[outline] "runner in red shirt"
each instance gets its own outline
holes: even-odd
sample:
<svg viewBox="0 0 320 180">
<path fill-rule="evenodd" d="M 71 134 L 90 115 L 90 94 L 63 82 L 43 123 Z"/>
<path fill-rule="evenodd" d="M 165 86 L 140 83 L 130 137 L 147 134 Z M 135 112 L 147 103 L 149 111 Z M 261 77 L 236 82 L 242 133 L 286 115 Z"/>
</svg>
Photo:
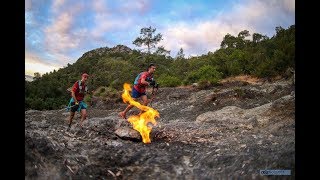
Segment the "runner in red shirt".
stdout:
<svg viewBox="0 0 320 180">
<path fill-rule="evenodd" d="M 147 71 L 143 72 L 140 73 L 136 78 L 134 82 L 134 87 L 133 85 L 131 95 L 135 100 L 140 97 L 141 97 L 142 101 L 143 101 L 142 104 L 146 106 L 148 105 L 149 101 L 146 94 L 146 90 L 147 86 L 154 85 L 155 85 L 155 81 L 153 79 L 153 75 L 156 69 L 156 67 L 154 64 L 150 64 L 148 67 Z M 126 113 L 134 106 L 132 105 L 128 105 L 125 110 L 119 113 L 119 116 L 125 119 L 126 119 Z"/>
<path fill-rule="evenodd" d="M 69 125 L 68 130 L 70 129 L 72 122 L 74 116 L 76 111 L 81 112 L 81 116 L 80 127 L 82 127 L 82 124 L 85 119 L 86 119 L 87 115 L 87 110 L 86 112 L 87 106 L 87 104 L 83 101 L 84 97 L 87 92 L 87 87 L 86 82 L 88 78 L 89 75 L 87 73 L 83 73 L 82 76 L 81 80 L 75 82 L 72 88 L 71 93 L 71 98 L 67 109 L 70 110 Z"/>
</svg>

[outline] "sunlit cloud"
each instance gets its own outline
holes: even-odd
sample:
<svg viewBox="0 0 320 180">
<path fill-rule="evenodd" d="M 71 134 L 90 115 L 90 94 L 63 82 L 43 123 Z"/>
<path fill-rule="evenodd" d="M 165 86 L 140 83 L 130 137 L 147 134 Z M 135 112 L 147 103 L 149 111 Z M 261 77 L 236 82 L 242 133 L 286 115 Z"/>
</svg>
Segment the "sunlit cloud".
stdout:
<svg viewBox="0 0 320 180">
<path fill-rule="evenodd" d="M 137 13 L 143 14 L 147 11 L 149 10 L 150 6 L 150 1 L 144 0 L 129 1 L 125 0 L 120 0 L 120 6 L 121 12 L 126 13 L 134 13 L 139 12 Z"/>
<path fill-rule="evenodd" d="M 280 2 L 280 7 L 276 6 L 279 5 L 278 1 L 255 1 L 249 0 L 245 3 L 241 4 L 234 4 L 230 12 L 221 12 L 213 19 L 192 24 L 184 23 L 184 22 L 171 25 L 166 29 L 164 29 L 163 35 L 164 39 L 161 44 L 167 49 L 172 51 L 171 55 L 175 56 L 179 49 L 183 48 L 185 55 L 199 54 L 197 55 L 205 54 L 209 51 L 213 52 L 219 48 L 224 36 L 228 33 L 236 37 L 240 31 L 248 30 L 250 34 L 257 33 L 272 35 L 277 24 L 273 22 L 280 17 L 287 16 L 283 9 L 289 10 L 292 13 L 294 13 L 294 5 L 292 5 L 292 1 L 288 1 Z M 263 25 L 267 20 L 269 28 L 263 32 L 261 32 Z M 294 24 L 294 16 L 288 20 L 288 24 Z"/>
<path fill-rule="evenodd" d="M 28 52 L 26 52 L 25 55 L 25 74 L 33 76 L 35 72 L 39 72 L 41 75 L 46 73 L 47 72 L 52 72 L 53 70 L 57 70 L 62 67 L 62 66 L 54 64 L 48 63 L 36 55 Z"/>
<path fill-rule="evenodd" d="M 109 11 L 107 7 L 108 7 L 107 4 L 107 2 L 103 0 L 96 0 L 92 2 L 92 7 L 94 11 L 98 14 L 104 14 L 109 13 Z"/>
<path fill-rule="evenodd" d="M 52 8 L 54 12 L 58 12 L 59 10 L 65 2 L 65 0 L 54 0 L 53 3 Z"/>
<path fill-rule="evenodd" d="M 32 0 L 25 0 L 25 9 L 26 11 L 31 10 L 32 4 Z"/>
<path fill-rule="evenodd" d="M 46 41 L 47 50 L 56 52 L 65 51 L 70 48 L 75 48 L 79 44 L 79 40 L 77 38 L 73 38 L 71 33 L 70 35 L 70 29 L 72 25 L 73 21 L 72 15 L 68 13 L 63 13 L 58 17 L 55 23 L 45 29 L 46 37 L 45 41 Z"/>
<path fill-rule="evenodd" d="M 122 29 L 129 28 L 129 26 L 133 23 L 131 19 L 130 18 L 122 20 L 109 18 L 108 17 L 103 15 L 100 15 L 95 17 L 95 22 L 97 26 L 91 31 L 93 37 L 96 38 L 100 38 L 104 36 L 109 33 L 109 31 L 113 30 L 117 30 Z"/>
<path fill-rule="evenodd" d="M 73 6 L 68 6 L 68 11 L 61 12 L 53 19 L 52 24 L 44 28 L 45 36 L 44 40 L 46 49 L 49 53 L 56 54 L 67 53 L 76 49 L 80 47 L 81 43 L 85 42 L 84 41 L 84 34 L 88 31 L 84 28 L 75 28 L 76 26 L 75 21 L 78 14 L 83 10 L 84 4 L 77 4 Z M 58 4 L 56 2 L 54 5 L 56 9 L 56 12 L 60 12 L 58 8 L 65 2 L 63 1 L 59 1 Z M 66 7 L 62 8 L 66 10 Z"/>
</svg>

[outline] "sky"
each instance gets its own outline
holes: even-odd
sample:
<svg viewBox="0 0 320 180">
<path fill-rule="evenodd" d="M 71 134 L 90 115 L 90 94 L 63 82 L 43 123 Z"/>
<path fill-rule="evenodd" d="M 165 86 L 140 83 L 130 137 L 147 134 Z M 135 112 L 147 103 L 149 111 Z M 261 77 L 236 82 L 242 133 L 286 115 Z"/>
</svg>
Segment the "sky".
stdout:
<svg viewBox="0 0 320 180">
<path fill-rule="evenodd" d="M 176 57 L 178 50 L 182 48 L 186 58 L 206 54 L 210 51 L 213 52 L 220 48 L 220 44 L 226 34 L 237 36 L 240 31 L 248 30 L 250 34 L 257 33 L 271 37 L 275 34 L 275 28 L 280 26 L 286 29 L 290 26 L 295 24 L 295 0 L 290 0 L 25 0 L 25 74 L 33 76 L 36 71 L 42 74 L 48 73 L 74 63 L 86 52 L 101 47 L 111 48 L 118 45 L 125 45 L 132 49 L 142 50 L 146 47 L 137 47 L 132 43 L 137 37 L 141 36 L 140 29 L 149 26 L 156 29 L 155 34 L 161 33 L 163 39 L 157 45 L 169 50 L 171 57 Z"/>
</svg>

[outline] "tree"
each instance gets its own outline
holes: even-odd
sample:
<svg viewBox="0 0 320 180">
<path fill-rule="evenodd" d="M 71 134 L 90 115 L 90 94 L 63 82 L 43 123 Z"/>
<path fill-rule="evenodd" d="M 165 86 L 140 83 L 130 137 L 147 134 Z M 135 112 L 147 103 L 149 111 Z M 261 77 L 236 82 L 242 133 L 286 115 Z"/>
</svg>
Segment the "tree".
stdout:
<svg viewBox="0 0 320 180">
<path fill-rule="evenodd" d="M 277 35 L 285 31 L 285 29 L 280 26 L 279 26 L 275 28 L 276 32 L 276 36 Z"/>
<path fill-rule="evenodd" d="M 177 54 L 176 58 L 179 59 L 183 59 L 185 55 L 182 48 L 181 47 Z"/>
<path fill-rule="evenodd" d="M 34 75 L 33 79 L 35 80 L 40 79 L 41 75 L 39 72 L 35 72 Z"/>
<path fill-rule="evenodd" d="M 264 35 L 262 35 L 258 33 L 253 33 L 253 40 L 251 40 L 255 43 L 257 43 L 268 39 L 268 37 Z"/>
<path fill-rule="evenodd" d="M 230 48 L 234 48 L 236 47 L 237 39 L 237 38 L 228 33 L 228 34 L 224 36 L 223 40 L 220 45 L 221 48 L 223 49 Z"/>
<path fill-rule="evenodd" d="M 250 41 L 245 39 L 245 38 L 250 36 L 250 34 L 248 30 L 244 30 L 240 32 L 239 33 L 237 39 L 236 47 L 239 49 L 242 49 L 250 43 Z"/>
<path fill-rule="evenodd" d="M 155 33 L 156 29 L 155 27 L 154 30 L 151 26 L 147 28 L 142 28 L 140 32 L 140 34 L 142 34 L 143 35 L 139 37 L 134 40 L 133 43 L 134 44 L 139 47 L 141 47 L 143 45 L 147 46 L 149 55 L 150 53 L 150 49 L 155 48 L 155 45 L 162 40 L 162 35 L 159 33 L 154 36 L 153 34 Z"/>
<path fill-rule="evenodd" d="M 166 54 L 170 55 L 170 51 L 165 49 L 164 46 L 159 46 L 161 47 L 158 47 L 155 53 L 159 55 L 168 55 Z"/>
<path fill-rule="evenodd" d="M 250 36 L 250 34 L 248 30 L 244 30 L 240 32 L 239 31 L 238 38 L 244 39 L 246 37 Z"/>
</svg>

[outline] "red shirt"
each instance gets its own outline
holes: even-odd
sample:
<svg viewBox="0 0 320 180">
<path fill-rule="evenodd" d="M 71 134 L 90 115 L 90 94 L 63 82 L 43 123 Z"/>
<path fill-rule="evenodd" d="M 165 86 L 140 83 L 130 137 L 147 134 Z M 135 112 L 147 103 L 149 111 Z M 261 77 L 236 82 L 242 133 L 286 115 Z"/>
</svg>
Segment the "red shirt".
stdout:
<svg viewBox="0 0 320 180">
<path fill-rule="evenodd" d="M 138 84 L 134 85 L 134 88 L 140 93 L 145 93 L 146 91 L 146 87 L 149 86 L 141 83 L 141 79 L 145 79 L 145 81 L 147 77 L 152 78 L 152 75 L 148 72 L 143 72 L 142 74 L 141 72 L 140 78 L 138 80 Z"/>
<path fill-rule="evenodd" d="M 82 90 L 82 92 L 80 92 L 78 81 L 76 81 L 73 86 L 72 89 L 73 92 L 75 92 L 75 96 L 77 100 L 78 101 L 82 101 L 84 99 L 85 93 L 84 94 L 85 88 L 85 83 L 81 82 Z"/>
</svg>

